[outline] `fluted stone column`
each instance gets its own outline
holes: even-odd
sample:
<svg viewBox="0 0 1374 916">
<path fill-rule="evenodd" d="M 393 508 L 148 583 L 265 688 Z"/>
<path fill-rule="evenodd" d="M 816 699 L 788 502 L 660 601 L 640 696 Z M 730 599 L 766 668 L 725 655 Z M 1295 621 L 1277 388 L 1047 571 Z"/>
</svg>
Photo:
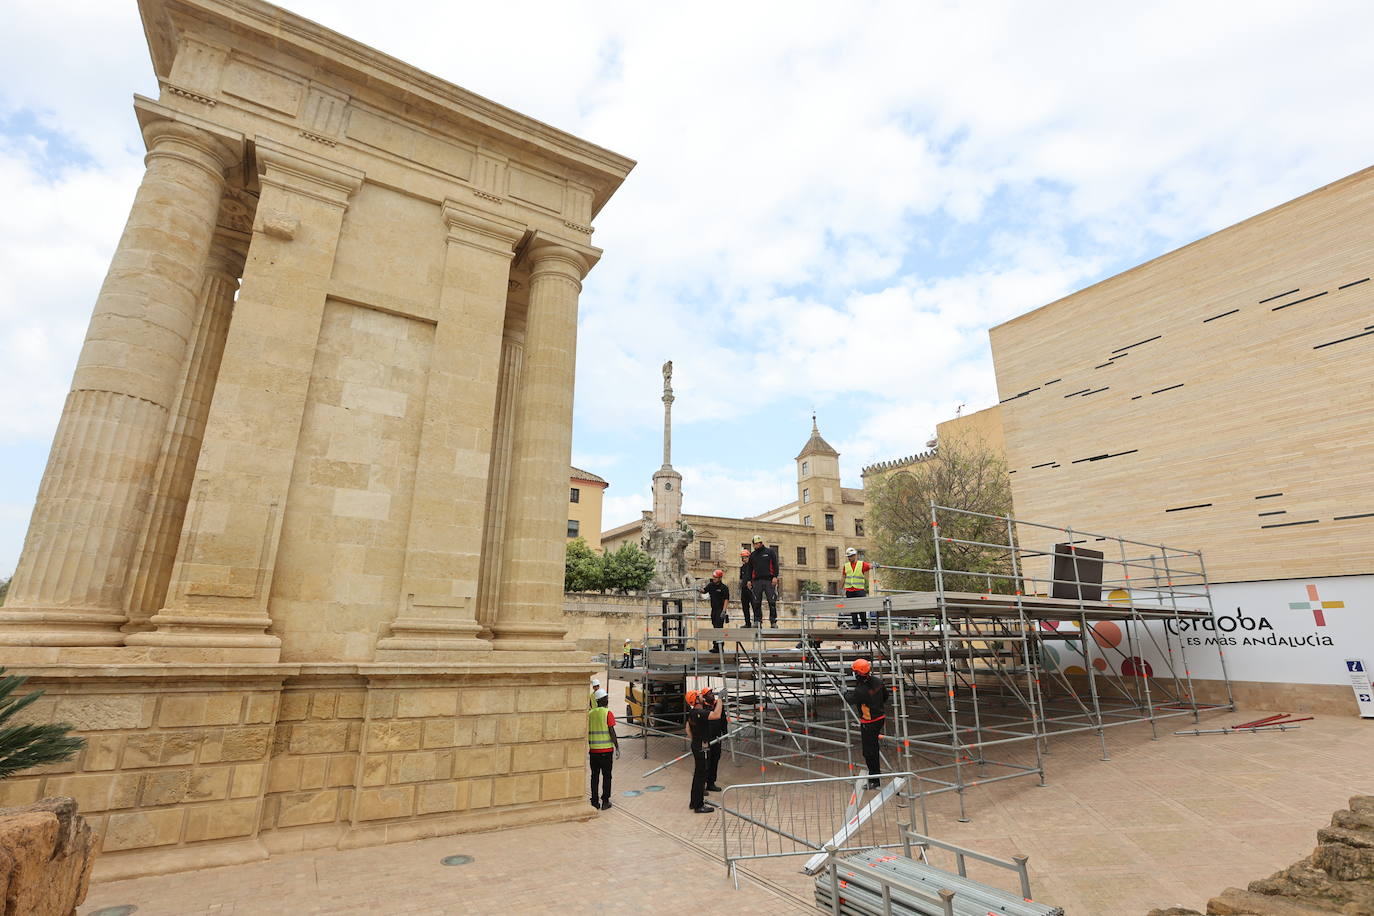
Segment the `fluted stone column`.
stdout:
<svg viewBox="0 0 1374 916">
<path fill-rule="evenodd" d="M 237 137 L 144 111 L 147 168 L 99 295 L 49 458 L 23 550 L 0 621 L 0 645 L 59 646 L 108 646 L 122 643 L 125 595 L 131 563 L 146 519 L 166 430 L 182 379 L 188 341 L 192 336 L 226 168 L 240 159 Z"/>
<path fill-rule="evenodd" d="M 567 475 L 570 461 L 578 299 L 582 279 L 600 252 L 537 235 L 524 253 L 530 269 L 530 289 L 523 360 L 515 397 L 509 488 L 504 514 L 504 540 L 497 619 L 492 626 L 495 649 L 527 651 L 565 650 L 574 648 L 559 620 L 562 610 L 565 547 Z"/>
<path fill-rule="evenodd" d="M 482 558 L 482 570 L 479 586 L 477 619 L 489 639 L 498 615 L 506 520 L 504 509 L 508 502 L 513 439 L 515 398 L 519 383 L 524 351 L 523 329 L 508 328 L 502 344 L 501 370 L 493 421 L 492 449 L 490 459 Z"/>
<path fill-rule="evenodd" d="M 492 643 L 478 637 L 481 629 L 476 619 L 490 465 L 485 455 L 493 440 L 492 424 L 502 375 L 502 350 L 512 255 L 525 230 L 522 224 L 449 199 L 443 207 L 448 233 L 443 285 L 433 347 L 407 540 L 402 590 L 389 633 L 377 642 L 377 659 L 446 660 L 456 651 L 490 651 Z"/>
<path fill-rule="evenodd" d="M 134 560 L 134 571 L 126 605 L 129 623 L 125 630 L 147 629 L 147 620 L 162 606 L 170 579 L 204 431 L 246 253 L 245 244 L 220 232 L 213 240 L 202 283 L 200 307 L 188 352 L 183 379 L 156 477 L 153 500 L 146 527 Z"/>
<path fill-rule="evenodd" d="M 192 662 L 271 662 L 279 659 L 281 639 L 269 632 L 268 605 L 282 522 L 334 260 L 348 200 L 362 183 L 363 173 L 259 136 L 255 145 L 261 191 L 240 292 L 228 333 L 164 607 L 148 621 L 157 629 L 127 635 L 126 645 L 139 646 L 154 660 Z"/>
</svg>

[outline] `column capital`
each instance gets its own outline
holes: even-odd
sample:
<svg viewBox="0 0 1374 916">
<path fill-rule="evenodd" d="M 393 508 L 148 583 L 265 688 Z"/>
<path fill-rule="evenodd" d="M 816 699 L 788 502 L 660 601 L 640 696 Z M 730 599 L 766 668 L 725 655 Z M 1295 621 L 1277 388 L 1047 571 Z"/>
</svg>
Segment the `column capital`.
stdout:
<svg viewBox="0 0 1374 916">
<path fill-rule="evenodd" d="M 524 243 L 518 257 L 518 263 L 521 268 L 529 271 L 532 281 L 542 274 L 551 273 L 560 274 L 579 284 L 599 259 L 602 253 L 601 249 L 571 241 L 537 229 Z"/>
<path fill-rule="evenodd" d="M 257 137 L 253 143 L 259 182 L 345 209 L 351 196 L 360 188 L 365 176 L 364 172 L 317 156 L 265 137 Z"/>
<path fill-rule="evenodd" d="M 512 257 L 516 246 L 525 236 L 527 230 L 524 224 L 518 221 L 484 211 L 453 199 L 446 199 L 443 203 L 443 214 L 448 230 L 448 241 L 476 247 L 507 257 Z"/>
<path fill-rule="evenodd" d="M 203 169 L 222 182 L 226 171 L 241 161 L 244 148 L 244 136 L 240 133 L 177 111 L 145 97 L 135 96 L 135 111 L 148 152 L 144 162 L 150 162 L 160 156 L 176 158 Z"/>
</svg>

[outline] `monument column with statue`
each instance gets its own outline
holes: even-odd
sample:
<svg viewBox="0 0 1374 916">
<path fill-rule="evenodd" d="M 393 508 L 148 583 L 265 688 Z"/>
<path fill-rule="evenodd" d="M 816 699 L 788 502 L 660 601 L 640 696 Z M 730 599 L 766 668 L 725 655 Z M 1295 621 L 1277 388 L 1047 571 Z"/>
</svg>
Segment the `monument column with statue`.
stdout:
<svg viewBox="0 0 1374 916">
<path fill-rule="evenodd" d="M 672 388 L 672 361 L 667 361 L 662 366 L 664 415 L 663 452 L 663 465 L 653 476 L 653 511 L 644 518 L 641 541 L 645 550 L 655 561 L 655 571 L 649 587 L 650 591 L 682 589 L 693 584 L 687 570 L 685 551 L 696 535 L 682 521 L 682 475 L 671 466 L 671 408 L 675 399 Z"/>
</svg>

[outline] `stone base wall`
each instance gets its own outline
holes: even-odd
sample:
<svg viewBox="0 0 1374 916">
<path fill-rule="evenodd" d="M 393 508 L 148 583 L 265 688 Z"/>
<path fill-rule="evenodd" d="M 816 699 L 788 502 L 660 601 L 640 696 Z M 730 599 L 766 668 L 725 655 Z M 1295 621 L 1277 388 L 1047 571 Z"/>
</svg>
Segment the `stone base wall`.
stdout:
<svg viewBox="0 0 1374 916">
<path fill-rule="evenodd" d="M 332 846 L 355 847 L 582 815 L 588 665 L 555 664 L 540 668 L 487 664 L 459 666 L 350 665 L 272 665 L 136 668 L 129 666 L 21 670 L 47 694 L 25 713 L 33 720 L 70 722 L 89 744 L 76 759 L 0 780 L 0 805 L 25 804 L 50 794 L 74 797 L 100 839 L 96 878 L 103 880 L 265 858 L 273 853 Z"/>
</svg>

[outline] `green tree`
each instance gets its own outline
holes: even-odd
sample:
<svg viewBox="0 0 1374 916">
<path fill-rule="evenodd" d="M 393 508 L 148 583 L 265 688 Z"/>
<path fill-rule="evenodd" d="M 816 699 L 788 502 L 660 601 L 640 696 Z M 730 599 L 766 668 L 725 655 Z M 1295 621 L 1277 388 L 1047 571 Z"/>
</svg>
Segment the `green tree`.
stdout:
<svg viewBox="0 0 1374 916">
<path fill-rule="evenodd" d="M 616 552 L 606 554 L 604 558 L 605 566 L 604 587 L 622 593 L 642 590 L 648 586 L 654 574 L 654 561 L 643 549 L 627 541 Z"/>
<path fill-rule="evenodd" d="M 577 592 L 596 591 L 604 589 L 605 570 L 606 566 L 604 558 L 596 554 L 587 544 L 583 538 L 578 537 L 567 542 L 565 553 L 565 591 Z"/>
<path fill-rule="evenodd" d="M 866 483 L 866 497 L 871 527 L 871 555 L 881 566 L 933 571 L 936 563 L 930 504 L 998 516 L 1009 515 L 1012 507 L 1010 483 L 1005 461 L 980 441 L 952 439 L 940 442 L 934 456 L 920 463 Z M 1009 577 L 1013 570 L 1010 550 L 942 540 L 939 546 L 945 591 L 1011 593 L 1015 585 Z M 986 544 L 1008 544 L 1006 521 L 942 511 L 939 516 L 941 537 Z M 883 587 L 892 589 L 934 591 L 934 572 L 914 572 L 892 569 L 882 572 Z"/>
<path fill-rule="evenodd" d="M 21 696 L 16 696 L 15 691 L 26 682 L 26 677 L 4 675 L 5 668 L 0 667 L 0 780 L 28 768 L 68 760 L 86 745 L 85 739 L 68 735 L 72 727 L 68 724 L 9 724 L 15 715 L 38 699 L 44 691 L 40 690 Z"/>
<path fill-rule="evenodd" d="M 804 594 L 808 593 L 813 594 L 824 594 L 824 587 L 821 583 L 814 580 L 807 579 L 802 581 L 799 585 L 800 592 Z"/>
</svg>

